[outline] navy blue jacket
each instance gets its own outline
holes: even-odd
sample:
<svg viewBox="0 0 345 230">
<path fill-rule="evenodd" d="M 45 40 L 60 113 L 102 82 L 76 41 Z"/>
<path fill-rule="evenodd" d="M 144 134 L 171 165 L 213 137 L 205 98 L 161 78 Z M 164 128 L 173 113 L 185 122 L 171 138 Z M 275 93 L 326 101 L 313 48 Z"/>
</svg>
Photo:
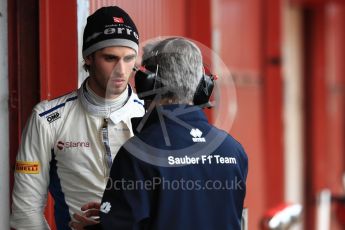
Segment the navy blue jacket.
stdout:
<svg viewBox="0 0 345 230">
<path fill-rule="evenodd" d="M 132 230 L 136 229 L 163 230 L 188 230 L 192 229 L 203 230 L 239 230 L 246 189 L 246 181 L 248 166 L 248 160 L 244 149 L 233 137 L 209 124 L 202 110 L 197 107 L 182 105 L 173 105 L 158 108 L 139 121 L 135 121 L 137 126 L 137 134 L 126 142 L 117 154 L 113 163 L 108 182 L 101 204 L 100 216 L 103 229 L 111 229 Z"/>
</svg>

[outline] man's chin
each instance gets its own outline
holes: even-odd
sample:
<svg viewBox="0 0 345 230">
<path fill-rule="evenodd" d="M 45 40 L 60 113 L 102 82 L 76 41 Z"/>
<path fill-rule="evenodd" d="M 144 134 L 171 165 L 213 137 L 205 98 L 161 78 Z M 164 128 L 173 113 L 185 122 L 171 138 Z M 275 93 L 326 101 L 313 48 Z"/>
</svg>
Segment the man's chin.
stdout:
<svg viewBox="0 0 345 230">
<path fill-rule="evenodd" d="M 108 89 L 107 90 L 107 98 L 115 98 L 119 96 L 121 94 L 126 90 L 126 87 L 120 87 L 122 88 Z"/>
</svg>

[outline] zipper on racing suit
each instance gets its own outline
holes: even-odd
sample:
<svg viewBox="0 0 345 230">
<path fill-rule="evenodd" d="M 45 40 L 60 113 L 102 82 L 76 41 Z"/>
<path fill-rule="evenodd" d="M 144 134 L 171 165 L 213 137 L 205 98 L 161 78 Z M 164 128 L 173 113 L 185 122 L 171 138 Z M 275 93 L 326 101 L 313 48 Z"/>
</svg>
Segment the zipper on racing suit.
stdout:
<svg viewBox="0 0 345 230">
<path fill-rule="evenodd" d="M 111 151 L 110 146 L 109 136 L 108 129 L 108 118 L 104 118 L 104 120 L 102 128 L 102 141 L 105 148 L 105 160 L 108 168 L 110 169 L 112 165 Z M 104 173 L 105 177 L 108 177 L 106 168 Z"/>
</svg>

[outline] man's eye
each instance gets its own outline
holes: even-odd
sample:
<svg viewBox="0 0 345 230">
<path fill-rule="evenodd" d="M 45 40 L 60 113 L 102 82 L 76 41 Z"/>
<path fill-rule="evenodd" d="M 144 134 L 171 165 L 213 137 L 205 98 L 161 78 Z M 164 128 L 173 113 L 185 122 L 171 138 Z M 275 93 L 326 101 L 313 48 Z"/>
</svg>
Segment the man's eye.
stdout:
<svg viewBox="0 0 345 230">
<path fill-rule="evenodd" d="M 116 59 L 116 57 L 112 56 L 106 56 L 105 59 L 107 61 L 115 61 Z"/>
<path fill-rule="evenodd" d="M 130 62 L 134 60 L 135 58 L 135 56 L 128 56 L 124 57 L 124 59 L 125 62 Z"/>
</svg>

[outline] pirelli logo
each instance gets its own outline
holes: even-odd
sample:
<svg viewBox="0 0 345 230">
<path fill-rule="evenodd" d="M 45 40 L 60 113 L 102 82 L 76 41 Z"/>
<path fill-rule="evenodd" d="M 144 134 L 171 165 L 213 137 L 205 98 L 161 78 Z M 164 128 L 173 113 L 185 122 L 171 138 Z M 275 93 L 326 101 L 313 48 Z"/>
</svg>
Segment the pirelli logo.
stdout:
<svg viewBox="0 0 345 230">
<path fill-rule="evenodd" d="M 39 162 L 33 162 L 21 161 L 17 161 L 15 166 L 15 170 L 17 173 L 32 174 L 39 174 L 40 170 L 40 166 Z"/>
</svg>

